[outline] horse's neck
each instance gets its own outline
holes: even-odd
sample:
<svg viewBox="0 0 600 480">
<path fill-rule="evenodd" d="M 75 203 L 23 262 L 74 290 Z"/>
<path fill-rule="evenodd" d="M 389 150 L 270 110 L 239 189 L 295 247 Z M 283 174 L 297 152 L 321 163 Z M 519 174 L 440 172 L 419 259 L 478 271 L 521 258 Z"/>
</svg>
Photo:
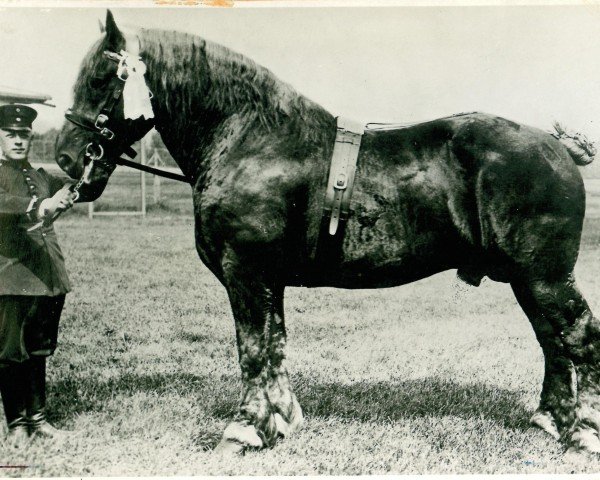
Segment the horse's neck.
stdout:
<svg viewBox="0 0 600 480">
<path fill-rule="evenodd" d="M 222 140 L 223 132 L 226 126 L 239 126 L 250 121 L 252 116 L 251 109 L 235 108 L 232 101 L 223 92 L 219 92 L 217 85 L 227 80 L 216 81 L 211 73 L 211 69 L 218 68 L 221 77 L 227 74 L 224 67 L 211 64 L 207 54 L 205 41 L 197 37 L 180 34 L 148 31 L 142 38 L 142 53 L 147 65 L 147 79 L 154 96 L 155 124 L 169 151 L 184 173 L 195 180 Z M 229 131 L 230 139 L 243 133 L 238 127 Z M 235 121 L 242 118 L 247 122 Z"/>
<path fill-rule="evenodd" d="M 170 111 L 160 104 L 160 95 L 155 94 L 158 101 L 155 109 L 156 117 L 156 128 L 169 152 L 187 177 L 195 182 L 207 172 L 215 158 L 222 152 L 229 150 L 245 136 L 245 132 L 252 128 L 256 120 L 250 112 L 224 116 L 216 115 L 212 112 L 202 112 L 198 117 L 184 122 Z"/>
<path fill-rule="evenodd" d="M 155 100 L 156 126 L 172 156 L 176 160 L 183 172 L 194 180 L 209 168 L 209 163 L 220 155 L 221 151 L 229 149 L 249 132 L 266 131 L 294 119 L 300 137 L 310 137 L 310 131 L 320 130 L 322 125 L 331 123 L 331 115 L 319 106 L 300 96 L 292 88 L 276 79 L 270 72 L 239 55 L 233 53 L 222 47 L 209 44 L 197 37 L 155 32 L 146 35 L 142 43 L 142 55 L 146 60 L 148 69 L 147 78 Z"/>
</svg>

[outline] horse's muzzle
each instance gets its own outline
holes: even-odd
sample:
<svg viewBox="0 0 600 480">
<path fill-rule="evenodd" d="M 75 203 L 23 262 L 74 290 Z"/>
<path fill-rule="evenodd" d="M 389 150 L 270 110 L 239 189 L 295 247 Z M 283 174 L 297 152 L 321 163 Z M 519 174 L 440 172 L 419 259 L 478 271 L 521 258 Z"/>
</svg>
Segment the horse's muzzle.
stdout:
<svg viewBox="0 0 600 480">
<path fill-rule="evenodd" d="M 57 156 L 56 160 L 61 169 L 67 173 L 71 178 L 80 178 L 83 168 L 80 168 L 77 161 L 72 158 L 66 153 L 61 152 Z"/>
</svg>

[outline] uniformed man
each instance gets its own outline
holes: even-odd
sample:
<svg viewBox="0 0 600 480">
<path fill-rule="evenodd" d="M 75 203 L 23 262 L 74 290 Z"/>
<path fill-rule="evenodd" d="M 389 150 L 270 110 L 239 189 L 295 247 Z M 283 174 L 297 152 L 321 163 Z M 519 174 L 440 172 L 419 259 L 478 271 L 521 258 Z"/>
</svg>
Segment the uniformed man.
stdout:
<svg viewBox="0 0 600 480">
<path fill-rule="evenodd" d="M 28 441 L 30 436 L 54 437 L 62 433 L 47 422 L 45 414 L 46 398 L 46 357 L 51 356 L 56 348 L 58 325 L 66 294 L 71 289 L 63 258 L 52 223 L 47 222 L 39 226 L 40 221 L 52 218 L 55 213 L 67 210 L 73 205 L 73 195 L 64 181 L 49 174 L 43 169 L 34 170 L 27 160 L 32 138 L 32 124 L 38 113 L 25 104 L 0 105 L 0 390 L 8 427 L 8 438 L 12 444 L 19 446 Z"/>
</svg>

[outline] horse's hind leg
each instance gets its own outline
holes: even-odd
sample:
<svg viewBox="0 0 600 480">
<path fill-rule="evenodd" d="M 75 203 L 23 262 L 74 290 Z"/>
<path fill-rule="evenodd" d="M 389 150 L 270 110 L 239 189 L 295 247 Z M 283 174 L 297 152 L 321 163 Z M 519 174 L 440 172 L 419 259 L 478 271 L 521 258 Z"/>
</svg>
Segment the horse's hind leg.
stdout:
<svg viewBox="0 0 600 480">
<path fill-rule="evenodd" d="M 562 341 L 550 322 L 546 318 L 538 307 L 538 302 L 527 285 L 517 282 L 513 282 L 512 287 L 518 302 L 528 317 L 544 354 L 544 377 L 539 406 L 531 419 L 532 424 L 544 430 L 556 439 L 560 438 L 555 419 L 564 415 L 561 411 L 567 409 L 567 414 L 574 409 L 576 402 L 576 376 L 573 363 L 569 358 Z"/>
<path fill-rule="evenodd" d="M 538 320 L 538 325 L 544 325 L 546 348 L 552 343 L 549 327 L 554 331 L 556 343 L 549 381 L 545 385 L 545 407 L 550 408 L 562 440 L 570 450 L 600 453 L 600 440 L 598 436 L 600 429 L 600 321 L 593 316 L 586 301 L 576 287 L 572 274 L 558 281 L 537 280 L 513 285 L 519 301 L 526 305 Z M 568 379 L 568 364 L 562 363 L 566 356 L 572 361 L 576 372 L 576 382 Z"/>
<path fill-rule="evenodd" d="M 286 336 L 283 318 L 283 287 L 276 286 L 271 282 L 249 272 L 247 266 L 242 268 L 235 254 L 229 253 L 223 262 L 224 278 L 235 320 L 239 359 L 242 377 L 242 395 L 240 407 L 233 420 L 226 428 L 218 448 L 221 452 L 240 452 L 249 447 L 260 448 L 273 446 L 278 437 L 292 432 L 302 422 L 302 412 L 294 394 L 292 393 L 286 369 L 283 365 L 285 340 Z"/>
</svg>

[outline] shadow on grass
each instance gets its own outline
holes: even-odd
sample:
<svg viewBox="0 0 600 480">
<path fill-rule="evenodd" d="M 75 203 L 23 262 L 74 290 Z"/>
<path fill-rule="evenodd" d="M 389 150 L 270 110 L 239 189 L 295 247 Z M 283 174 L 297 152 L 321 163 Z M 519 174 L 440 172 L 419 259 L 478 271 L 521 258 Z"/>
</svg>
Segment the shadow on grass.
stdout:
<svg viewBox="0 0 600 480">
<path fill-rule="evenodd" d="M 433 377 L 418 380 L 387 382 L 357 382 L 349 384 L 315 382 L 313 378 L 295 374 L 291 380 L 306 417 L 339 418 L 357 421 L 372 422 L 398 421 L 409 418 L 454 416 L 465 419 L 484 418 L 511 429 L 528 430 L 531 412 L 521 402 L 521 394 L 483 384 L 458 384 L 449 380 Z M 117 378 L 106 380 L 89 377 L 84 378 L 68 377 L 50 384 L 49 401 L 51 420 L 64 422 L 81 413 L 106 411 L 109 401 L 117 396 L 133 395 L 138 392 L 146 392 L 192 398 L 211 416 L 218 419 L 227 419 L 233 416 L 238 404 L 240 383 L 237 377 L 229 376 L 210 377 L 184 373 L 143 375 L 125 374 Z"/>
<path fill-rule="evenodd" d="M 224 417 L 233 413 L 239 393 L 238 389 L 239 385 L 237 377 L 222 376 L 217 379 L 206 376 L 195 375 L 187 373 L 159 374 L 140 375 L 127 373 L 118 377 L 105 380 L 100 378 L 71 376 L 49 384 L 49 405 L 55 420 L 64 421 L 84 412 L 101 412 L 106 410 L 110 401 L 118 396 L 126 396 L 141 392 L 147 392 L 160 395 L 175 395 L 179 397 L 189 397 L 194 398 L 203 403 L 205 408 L 216 417 Z"/>
<path fill-rule="evenodd" d="M 212 418 L 225 419 L 233 416 L 238 405 L 239 391 L 239 379 L 229 376 L 215 378 L 184 373 L 137 375 L 128 373 L 119 377 L 106 380 L 92 377 L 68 377 L 49 384 L 48 415 L 50 421 L 60 425 L 83 413 L 96 412 L 105 412 L 116 408 L 115 404 L 110 402 L 118 396 L 125 397 L 144 392 L 159 396 L 164 395 L 193 398 Z M 190 441 L 203 450 L 213 450 L 221 439 L 222 431 L 206 431 L 197 427 L 196 433 Z M 165 415 L 169 415 L 169 399 L 164 400 Z M 161 404 L 159 398 L 156 403 Z"/>
<path fill-rule="evenodd" d="M 310 417 L 336 417 L 364 421 L 396 421 L 409 418 L 454 416 L 465 419 L 480 418 L 487 419 L 510 429 L 525 430 L 530 429 L 529 420 L 532 413 L 523 404 L 519 393 L 479 383 L 465 385 L 434 377 L 416 380 L 387 382 L 358 382 L 350 384 L 314 384 L 310 378 L 295 377 L 292 382 L 296 389 L 296 394 L 305 414 Z"/>
</svg>

